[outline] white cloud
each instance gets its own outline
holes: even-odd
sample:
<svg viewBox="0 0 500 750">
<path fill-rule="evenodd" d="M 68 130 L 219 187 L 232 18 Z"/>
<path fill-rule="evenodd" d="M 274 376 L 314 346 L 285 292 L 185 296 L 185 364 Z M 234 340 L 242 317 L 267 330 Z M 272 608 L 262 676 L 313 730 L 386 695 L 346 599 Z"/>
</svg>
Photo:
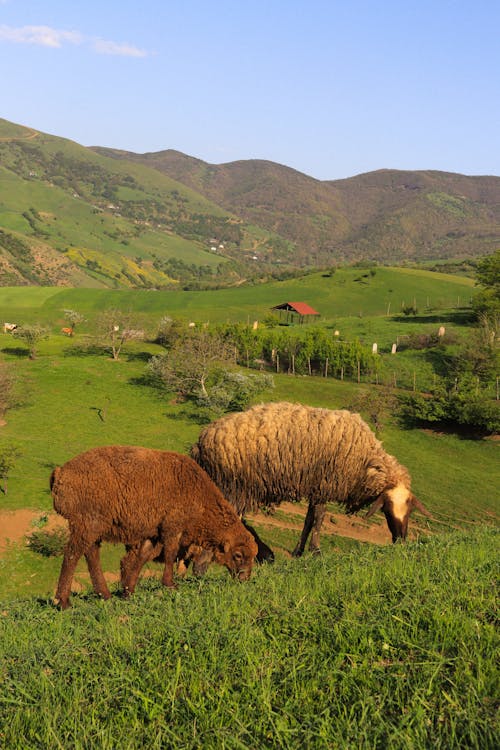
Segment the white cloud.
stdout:
<svg viewBox="0 0 500 750">
<path fill-rule="evenodd" d="M 48 47 L 57 48 L 61 47 L 63 43 L 67 42 L 73 44 L 78 44 L 82 42 L 82 36 L 78 32 L 59 30 L 44 26 L 25 26 L 16 28 L 5 25 L 0 25 L 0 40 L 9 41 L 15 43 L 19 43 L 34 44 Z"/>
<path fill-rule="evenodd" d="M 59 48 L 66 44 L 78 45 L 87 44 L 96 52 L 100 54 L 115 55 L 133 57 L 145 57 L 148 53 L 130 44 L 104 40 L 99 38 L 89 38 L 76 31 L 59 30 L 46 26 L 33 26 L 13 27 L 5 25 L 0 25 L 0 40 L 20 44 L 30 44 L 53 48 Z"/>
<path fill-rule="evenodd" d="M 101 39 L 95 39 L 93 43 L 94 50 L 101 54 L 116 55 L 134 57 L 143 57 L 147 56 L 147 52 L 131 45 L 124 43 L 118 43 Z"/>
</svg>

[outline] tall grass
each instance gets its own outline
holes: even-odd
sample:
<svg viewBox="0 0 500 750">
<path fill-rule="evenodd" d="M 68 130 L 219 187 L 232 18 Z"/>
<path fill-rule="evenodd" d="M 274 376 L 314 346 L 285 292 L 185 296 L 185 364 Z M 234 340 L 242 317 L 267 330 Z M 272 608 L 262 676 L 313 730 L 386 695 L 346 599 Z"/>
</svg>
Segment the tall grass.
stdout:
<svg viewBox="0 0 500 750">
<path fill-rule="evenodd" d="M 104 603 L 91 596 L 75 596 L 73 609 L 61 614 L 44 599 L 27 599 L 2 605 L 0 613 L 0 746 L 11 748 L 141 748 L 314 748 L 423 748 L 488 750 L 498 747 L 499 736 L 495 716 L 499 680 L 494 661 L 500 641 L 495 626 L 495 573 L 498 566 L 497 535 L 491 528 L 441 536 L 426 542 L 303 558 L 260 568 L 250 582 L 239 585 L 223 575 L 184 580 L 175 593 L 162 589 L 157 581 L 142 581 L 130 602 L 116 597 Z"/>
</svg>

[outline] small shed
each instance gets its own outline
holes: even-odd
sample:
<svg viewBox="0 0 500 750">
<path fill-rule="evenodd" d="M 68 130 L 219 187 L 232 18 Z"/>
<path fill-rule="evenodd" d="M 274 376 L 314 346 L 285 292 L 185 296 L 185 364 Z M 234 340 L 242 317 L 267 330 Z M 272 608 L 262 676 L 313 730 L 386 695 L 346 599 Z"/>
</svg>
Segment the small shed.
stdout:
<svg viewBox="0 0 500 750">
<path fill-rule="evenodd" d="M 299 323 L 301 324 L 311 316 L 317 316 L 321 315 L 305 302 L 286 302 L 271 308 L 271 309 L 279 312 L 281 319 L 283 312 L 286 317 L 286 322 L 294 322 L 294 316 L 298 316 Z"/>
</svg>

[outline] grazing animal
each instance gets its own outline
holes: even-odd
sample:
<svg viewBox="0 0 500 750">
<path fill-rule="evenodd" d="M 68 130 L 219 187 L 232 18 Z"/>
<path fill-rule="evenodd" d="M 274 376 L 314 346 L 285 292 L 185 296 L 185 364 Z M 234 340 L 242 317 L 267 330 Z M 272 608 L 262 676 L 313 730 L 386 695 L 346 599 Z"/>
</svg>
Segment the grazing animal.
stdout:
<svg viewBox="0 0 500 750">
<path fill-rule="evenodd" d="M 144 540 L 140 545 L 126 545 L 126 554 L 120 562 L 121 578 L 121 585 L 125 596 L 129 596 L 134 590 L 140 570 L 146 562 L 152 561 L 165 564 L 165 558 L 161 541 L 157 538 Z M 177 556 L 177 577 L 185 577 L 189 564 L 193 560 L 193 570 L 196 576 L 203 576 L 214 557 L 214 550 L 204 548 L 196 544 L 192 544 L 186 549 L 181 549 Z"/>
<path fill-rule="evenodd" d="M 5 322 L 4 325 L 4 333 L 10 333 L 17 329 L 18 325 L 14 323 L 9 323 Z"/>
<path fill-rule="evenodd" d="M 50 482 L 55 510 L 68 520 L 70 536 L 66 546 L 55 598 L 62 609 L 68 607 L 72 580 L 78 560 L 84 554 L 95 592 L 107 599 L 110 595 L 100 564 L 100 545 L 102 541 L 122 543 L 138 550 L 136 560 L 122 574 L 128 594 L 133 591 L 143 563 L 149 556 L 153 539 L 161 542 L 165 564 L 162 581 L 164 585 L 174 588 L 173 567 L 175 560 L 194 553 L 191 544 L 211 552 L 216 562 L 227 567 L 233 577 L 244 580 L 250 577 L 257 546 L 252 536 L 244 527 L 233 508 L 203 470 L 187 455 L 139 447 L 110 446 L 95 448 L 80 454 L 52 472 Z"/>
<path fill-rule="evenodd" d="M 311 532 L 310 550 L 318 552 L 320 531 L 328 501 L 342 504 L 348 513 L 354 513 L 371 504 L 367 518 L 380 509 L 384 512 L 393 541 L 406 538 L 409 516 L 413 508 L 430 515 L 410 490 L 410 474 L 394 457 L 386 453 L 380 442 L 359 415 L 345 410 L 332 410 L 282 402 L 254 406 L 244 412 L 225 416 L 204 428 L 197 442 L 191 449 L 191 455 L 211 477 L 241 516 L 262 506 L 272 506 L 281 502 L 307 499 L 309 504 L 301 536 L 293 554 L 300 557 Z"/>
<path fill-rule="evenodd" d="M 61 328 L 61 330 L 62 333 L 71 337 L 73 336 L 73 329 L 70 327 L 65 327 Z"/>
<path fill-rule="evenodd" d="M 120 563 L 121 571 L 121 585 L 126 595 L 135 584 L 131 579 L 135 571 L 139 571 L 146 562 L 153 561 L 159 563 L 164 563 L 163 546 L 158 539 L 147 539 L 140 545 L 132 547 L 127 546 L 127 553 Z M 187 550 L 181 550 L 178 559 L 177 575 L 181 577 L 186 575 L 189 564 L 193 560 L 193 571 L 196 576 L 203 576 L 214 557 L 213 550 L 203 548 L 198 545 L 191 545 Z M 242 519 L 243 526 L 252 534 L 257 545 L 257 552 L 256 559 L 260 562 L 274 562 L 274 553 L 258 535 L 255 529 Z"/>
</svg>

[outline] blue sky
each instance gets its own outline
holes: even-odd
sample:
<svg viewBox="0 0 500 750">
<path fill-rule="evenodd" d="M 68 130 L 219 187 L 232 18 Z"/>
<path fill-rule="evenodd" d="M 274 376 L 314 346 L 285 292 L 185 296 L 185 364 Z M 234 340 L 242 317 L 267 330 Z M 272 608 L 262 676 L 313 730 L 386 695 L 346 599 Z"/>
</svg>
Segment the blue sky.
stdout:
<svg viewBox="0 0 500 750">
<path fill-rule="evenodd" d="M 142 0 L 84 0 L 0 0 L 0 117 L 88 145 L 100 145 L 141 152 L 173 148 L 212 163 L 254 158 L 275 160 L 319 179 L 338 179 L 381 168 L 432 169 L 463 173 L 500 175 L 500 0 Z"/>
</svg>

